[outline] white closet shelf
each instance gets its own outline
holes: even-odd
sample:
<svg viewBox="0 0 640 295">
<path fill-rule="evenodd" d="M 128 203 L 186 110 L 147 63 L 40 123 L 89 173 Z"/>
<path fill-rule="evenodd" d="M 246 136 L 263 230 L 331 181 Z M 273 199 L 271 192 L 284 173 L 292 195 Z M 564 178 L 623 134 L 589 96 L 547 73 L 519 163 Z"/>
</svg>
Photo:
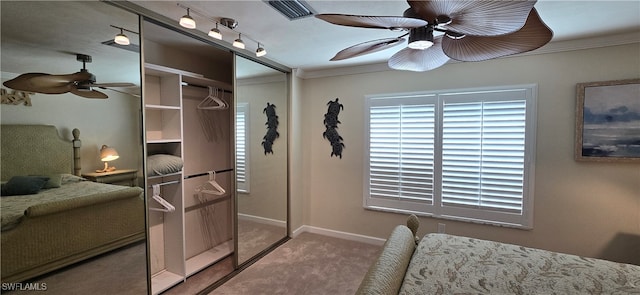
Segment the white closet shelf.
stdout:
<svg viewBox="0 0 640 295">
<path fill-rule="evenodd" d="M 180 143 L 182 140 L 178 138 L 173 138 L 175 139 L 149 139 L 148 138 L 147 143 L 152 144 L 171 143 Z"/>
<path fill-rule="evenodd" d="M 188 276 L 197 272 L 221 260 L 227 256 L 233 253 L 233 239 L 223 243 L 201 253 L 191 258 L 186 261 L 186 272 Z"/>
<path fill-rule="evenodd" d="M 160 105 L 153 104 L 146 104 L 145 107 L 146 109 L 155 110 L 181 110 L 181 107 L 179 106 Z"/>
<path fill-rule="evenodd" d="M 175 273 L 165 270 L 157 273 L 153 275 L 152 280 L 152 294 L 158 294 L 168 289 L 174 285 L 184 280 L 184 277 Z"/>
</svg>

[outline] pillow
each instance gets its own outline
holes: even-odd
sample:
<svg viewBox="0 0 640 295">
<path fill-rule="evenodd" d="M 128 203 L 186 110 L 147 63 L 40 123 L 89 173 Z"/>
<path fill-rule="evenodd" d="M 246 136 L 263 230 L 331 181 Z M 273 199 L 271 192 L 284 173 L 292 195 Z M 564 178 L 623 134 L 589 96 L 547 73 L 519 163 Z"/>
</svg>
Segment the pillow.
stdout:
<svg viewBox="0 0 640 295">
<path fill-rule="evenodd" d="M 62 180 L 62 174 L 52 174 L 48 175 L 36 175 L 34 176 L 47 177 L 50 179 L 45 184 L 43 188 L 44 189 L 54 188 L 58 188 L 61 186 Z"/>
<path fill-rule="evenodd" d="M 13 176 L 2 188 L 2 196 L 24 195 L 31 194 L 35 194 L 39 192 L 45 185 L 49 179 L 48 177 L 38 176 Z"/>
<path fill-rule="evenodd" d="M 87 179 L 71 174 L 62 174 L 61 177 L 61 183 L 62 185 L 70 183 L 81 182 L 79 181 L 84 181 Z"/>
<path fill-rule="evenodd" d="M 162 175 L 174 173 L 181 171 L 183 167 L 183 163 L 182 158 L 173 155 L 163 154 L 155 154 L 147 157 L 147 175 L 151 176 L 156 175 Z"/>
</svg>

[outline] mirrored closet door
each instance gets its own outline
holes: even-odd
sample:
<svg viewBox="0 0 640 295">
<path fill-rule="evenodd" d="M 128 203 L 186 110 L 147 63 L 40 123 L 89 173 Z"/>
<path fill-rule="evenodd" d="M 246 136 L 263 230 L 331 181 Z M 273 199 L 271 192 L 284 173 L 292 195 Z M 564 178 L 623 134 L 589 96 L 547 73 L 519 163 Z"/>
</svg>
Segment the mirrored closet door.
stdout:
<svg viewBox="0 0 640 295">
<path fill-rule="evenodd" d="M 69 144 L 71 154 L 72 129 L 79 128 L 80 157 L 75 166 L 81 175 L 88 175 L 85 182 L 113 182 L 126 176 L 126 185 L 142 186 L 143 156 L 140 86 L 139 15 L 99 1 L 1 1 L 1 65 L 3 82 L 26 73 L 39 73 L 31 76 L 55 78 L 41 80 L 63 90 L 52 94 L 28 93 L 29 103 L 7 104 L 14 98 L 12 89 L 2 85 L 1 121 L 3 125 L 54 125 L 61 138 Z M 144 203 L 138 192 L 131 205 L 118 211 L 114 209 L 101 218 L 97 213 L 74 208 L 76 218 L 61 218 L 60 223 L 42 224 L 43 234 L 32 234 L 29 240 L 14 239 L 26 224 L 33 224 L 35 218 L 21 217 L 22 222 L 10 229 L 5 229 L 5 219 L 11 209 L 5 207 L 14 196 L 2 196 L 2 280 L 4 293 L 5 283 L 33 281 L 48 294 L 69 294 L 70 289 L 76 293 L 90 294 L 96 291 L 113 294 L 147 294 L 145 211 Z M 131 219 L 130 226 L 136 230 L 135 234 L 108 242 L 92 243 L 110 234 L 101 227 L 92 227 L 96 223 L 110 225 L 119 224 L 117 219 L 125 210 Z M 118 168 L 111 174 L 95 172 L 105 165 L 100 158 L 100 149 L 104 145 L 114 148 L 120 157 L 108 163 Z M 73 80 L 82 69 L 88 70 L 102 86 L 91 86 L 87 80 Z M 61 223 L 79 222 L 72 234 L 59 235 Z M 121 45 L 114 43 L 114 36 L 123 32 L 129 37 L 130 45 Z M 77 178 L 63 177 L 60 184 L 62 190 L 68 181 L 81 182 Z M 35 265 L 15 264 L 16 258 L 21 261 L 39 261 Z M 5 256 L 14 247 L 22 247 L 14 257 Z M 34 200 L 48 192 L 43 191 L 25 197 Z M 50 240 L 34 244 L 34 240 L 50 235 Z M 41 149 L 38 153 L 52 153 L 52 149 Z M 53 249 L 54 244 L 64 246 Z"/>
<path fill-rule="evenodd" d="M 288 167 L 288 101 L 287 74 L 236 54 L 235 63 L 236 113 L 236 165 L 237 199 L 237 256 L 238 264 L 242 264 L 287 237 Z"/>
</svg>

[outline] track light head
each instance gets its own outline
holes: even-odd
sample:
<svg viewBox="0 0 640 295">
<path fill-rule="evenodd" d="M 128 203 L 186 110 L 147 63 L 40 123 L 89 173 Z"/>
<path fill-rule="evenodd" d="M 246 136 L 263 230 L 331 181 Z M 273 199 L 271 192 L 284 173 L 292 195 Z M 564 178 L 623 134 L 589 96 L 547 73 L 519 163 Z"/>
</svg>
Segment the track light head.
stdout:
<svg viewBox="0 0 640 295">
<path fill-rule="evenodd" d="M 259 44 L 261 43 L 258 43 L 258 47 L 256 51 L 256 55 L 257 57 L 261 57 L 267 54 L 266 50 Z"/>
<path fill-rule="evenodd" d="M 238 39 L 234 40 L 233 44 L 232 45 L 237 48 L 244 49 L 245 49 L 245 45 L 242 39 L 241 40 L 241 35 L 240 33 Z"/>
<path fill-rule="evenodd" d="M 190 29 L 194 29 L 196 28 L 196 24 L 194 19 L 190 16 L 189 12 L 189 8 L 187 8 L 187 14 L 181 17 L 179 23 L 181 26 Z"/>
<path fill-rule="evenodd" d="M 120 29 L 120 33 L 115 36 L 114 41 L 116 44 L 123 45 L 129 45 L 130 43 L 130 41 L 128 37 L 123 33 L 123 29 L 121 27 Z"/>
<path fill-rule="evenodd" d="M 222 36 L 221 32 L 218 28 L 218 23 L 216 23 L 216 27 L 211 29 L 208 34 L 211 37 L 220 40 L 222 40 Z"/>
</svg>

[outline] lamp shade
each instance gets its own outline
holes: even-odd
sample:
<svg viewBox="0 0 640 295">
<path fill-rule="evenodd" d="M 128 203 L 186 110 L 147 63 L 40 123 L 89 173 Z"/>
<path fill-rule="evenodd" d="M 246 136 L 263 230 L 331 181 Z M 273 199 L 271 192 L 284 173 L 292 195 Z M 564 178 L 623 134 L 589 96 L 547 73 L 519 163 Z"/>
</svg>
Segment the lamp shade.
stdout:
<svg viewBox="0 0 640 295">
<path fill-rule="evenodd" d="M 219 29 L 218 28 L 214 28 L 210 30 L 208 34 L 211 37 L 220 40 L 222 40 L 222 35 Z"/>
<path fill-rule="evenodd" d="M 115 43 L 122 45 L 129 45 L 130 43 L 130 41 L 128 37 L 122 33 L 118 34 L 117 34 L 114 39 Z"/>
<path fill-rule="evenodd" d="M 186 28 L 193 29 L 197 28 L 196 27 L 196 24 L 194 19 L 188 14 L 181 17 L 179 23 L 182 26 Z"/>
<path fill-rule="evenodd" d="M 242 39 L 240 38 L 239 38 L 235 40 L 232 45 L 237 48 L 244 49 L 245 47 L 245 45 Z"/>
<path fill-rule="evenodd" d="M 103 145 L 100 151 L 100 159 L 105 162 L 114 160 L 119 158 L 117 151 L 113 148 L 106 145 Z"/>
<path fill-rule="evenodd" d="M 263 47 L 259 47 L 256 51 L 256 55 L 257 57 L 261 57 L 265 55 L 266 55 L 267 52 L 266 51 Z"/>
</svg>

